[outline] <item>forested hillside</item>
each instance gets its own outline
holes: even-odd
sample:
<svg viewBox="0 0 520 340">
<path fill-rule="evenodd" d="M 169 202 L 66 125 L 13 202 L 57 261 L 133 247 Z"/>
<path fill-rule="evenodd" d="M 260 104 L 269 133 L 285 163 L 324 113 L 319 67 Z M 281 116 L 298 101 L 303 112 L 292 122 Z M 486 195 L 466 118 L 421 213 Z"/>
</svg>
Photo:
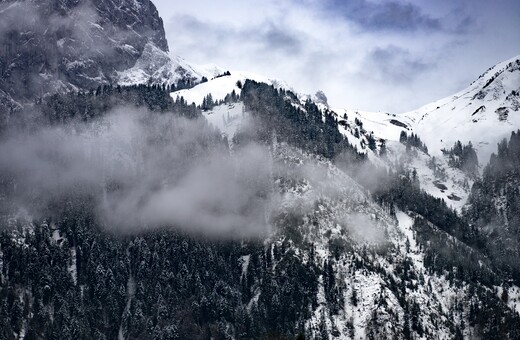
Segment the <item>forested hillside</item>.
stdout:
<svg viewBox="0 0 520 340">
<path fill-rule="evenodd" d="M 154 117 L 177 117 L 184 120 L 166 120 L 174 129 L 159 125 L 160 137 L 129 140 L 158 148 L 168 160 L 168 148 L 180 149 L 170 164 L 184 164 L 178 169 L 160 173 L 159 178 L 149 177 L 146 172 L 153 172 L 146 154 L 133 147 L 147 169 L 140 176 L 150 182 L 151 191 L 136 202 L 135 209 L 146 217 L 140 222 L 118 216 L 123 194 L 135 195 L 133 183 L 110 173 L 97 182 L 81 181 L 71 187 L 68 182 L 57 182 L 67 188 L 66 194 L 44 196 L 54 192 L 20 182 L 26 175 L 15 172 L 18 160 L 2 149 L 2 156 L 15 162 L 2 165 L 2 234 L 0 240 L 0 316 L 2 337 L 8 339 L 72 338 L 185 339 L 315 338 L 356 337 L 381 338 L 384 334 L 399 338 L 458 338 L 470 336 L 489 339 L 519 338 L 520 317 L 506 305 L 512 301 L 497 292 L 497 287 L 515 294 L 515 290 L 506 286 L 510 277 L 487 244 L 482 224 L 470 224 L 442 201 L 422 192 L 412 173 L 376 168 L 340 134 L 337 120 L 310 101 L 300 103 L 293 93 L 255 82 L 244 82 L 241 96 L 220 105 L 243 103 L 250 120 L 230 142 L 204 121 L 201 108 L 171 98 L 162 86 L 102 87 L 96 91 L 51 96 L 42 100 L 30 109 L 40 113 L 37 127 L 15 119 L 3 130 L 3 138 L 9 140 L 12 131 L 37 133 L 41 126 L 63 129 L 73 136 L 87 129 L 91 122 L 98 129 L 111 122 L 102 120 L 123 106 L 122 117 L 137 109 L 152 112 L 138 118 L 148 127 L 158 123 Z M 238 196 L 239 205 L 217 204 L 204 197 L 199 213 L 214 217 L 192 222 L 147 217 L 147 204 L 161 188 L 174 186 L 186 174 L 199 157 L 244 157 L 252 144 L 268 150 L 272 158 L 263 183 L 261 165 L 255 163 L 260 189 L 246 168 L 232 168 L 241 193 L 250 191 L 251 197 Z M 517 133 L 492 161 L 473 193 L 493 179 L 492 188 L 507 187 L 517 173 L 512 156 L 517 150 Z M 221 229 L 220 216 L 229 210 L 244 217 L 231 232 Z M 204 161 L 204 167 L 211 167 L 211 180 L 196 179 L 205 185 L 224 180 L 219 169 Z M 55 153 L 43 154 L 39 157 L 59 160 L 56 172 L 67 165 L 58 148 Z M 490 213 L 488 221 L 499 221 L 497 216 L 514 216 L 516 205 L 503 214 Z M 217 196 L 219 202 L 234 200 L 234 192 L 218 187 L 229 196 Z M 258 232 L 257 223 L 264 221 L 271 226 L 268 234 Z M 37 215 L 31 216 L 18 203 L 37 208 Z M 110 201 L 115 210 L 99 211 Z M 194 121 L 196 129 L 184 129 Z M 124 123 L 113 130 L 129 128 Z M 264 210 L 259 218 L 258 203 Z"/>
</svg>

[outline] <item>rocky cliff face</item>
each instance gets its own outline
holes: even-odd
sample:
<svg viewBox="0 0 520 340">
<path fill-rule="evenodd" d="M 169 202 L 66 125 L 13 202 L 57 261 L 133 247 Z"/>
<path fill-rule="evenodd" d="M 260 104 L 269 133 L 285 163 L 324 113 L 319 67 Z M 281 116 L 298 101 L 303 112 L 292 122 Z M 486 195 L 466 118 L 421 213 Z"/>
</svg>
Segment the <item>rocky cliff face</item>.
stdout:
<svg viewBox="0 0 520 340">
<path fill-rule="evenodd" d="M 168 78 L 176 69 L 158 72 L 156 71 L 169 65 L 168 48 L 162 21 L 156 8 L 150 0 L 136 0 L 132 1 L 118 0 L 31 0 L 23 1 L 1 0 L 0 5 L 0 99 L 7 104 L 2 106 L 5 111 L 17 106 L 12 101 L 25 102 L 52 92 L 75 89 L 89 89 L 100 85 L 118 82 L 121 72 L 133 68 L 146 53 L 146 59 L 158 62 L 150 62 L 150 75 L 156 74 L 152 81 L 158 82 Z M 147 74 L 140 78 L 145 79 Z"/>
</svg>

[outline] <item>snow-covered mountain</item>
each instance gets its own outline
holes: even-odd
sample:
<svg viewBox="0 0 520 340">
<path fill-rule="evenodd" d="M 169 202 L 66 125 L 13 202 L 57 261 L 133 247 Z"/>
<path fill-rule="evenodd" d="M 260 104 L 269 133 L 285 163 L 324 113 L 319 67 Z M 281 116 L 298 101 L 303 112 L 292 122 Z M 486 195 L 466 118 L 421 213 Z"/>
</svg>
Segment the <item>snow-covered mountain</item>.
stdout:
<svg viewBox="0 0 520 340">
<path fill-rule="evenodd" d="M 289 249 L 298 257 L 323 263 L 323 271 L 333 271 L 333 283 L 325 273 L 318 280 L 317 306 L 305 324 L 306 335 L 316 338 L 360 339 L 386 337 L 404 337 L 409 322 L 414 323 L 411 338 L 451 339 L 457 334 L 463 338 L 480 338 L 479 329 L 470 319 L 475 300 L 473 283 L 465 283 L 454 288 L 448 275 L 432 273 L 432 255 L 440 262 L 444 261 L 438 252 L 429 248 L 438 241 L 453 256 L 465 255 L 483 271 L 493 271 L 483 256 L 462 241 L 445 231 L 446 226 L 427 223 L 419 228 L 421 216 L 409 211 L 381 209 L 355 180 L 328 160 L 311 155 L 282 143 L 274 146 L 272 151 L 275 163 L 308 170 L 295 172 L 303 176 L 296 179 L 281 175 L 276 182 L 282 188 L 283 198 L 278 205 L 285 219 L 280 228 L 291 226 L 290 217 L 296 212 L 305 216 L 291 232 Z M 398 140 L 402 130 L 413 133 L 412 122 L 397 115 L 339 110 L 334 110 L 340 132 L 361 152 L 367 155 L 372 163 L 395 170 L 402 166 L 411 173 L 415 168 L 422 189 L 460 211 L 466 202 L 473 180 L 461 170 L 451 166 L 442 154 L 435 161 L 431 155 L 414 146 L 409 149 Z M 243 83 L 245 75 L 233 72 L 229 76 L 220 77 L 188 89 L 171 93 L 173 99 L 181 98 L 199 105 L 210 95 L 216 101 L 222 100 L 232 91 L 239 95 L 243 94 L 239 82 Z M 206 119 L 230 139 L 247 121 L 251 113 L 242 101 L 234 103 L 222 103 L 202 112 Z M 497 299 L 507 290 L 509 310 L 515 313 L 520 309 L 518 287 L 512 284 L 506 288 L 496 286 L 480 291 L 477 295 Z M 312 96 L 287 94 L 285 100 L 305 114 L 305 101 Z M 280 247 L 287 241 L 287 233 L 272 235 L 271 242 Z M 382 247 L 390 250 L 366 256 L 363 248 Z M 255 291 L 253 306 L 265 292 L 260 289 Z M 246 276 L 251 255 L 246 255 L 243 270 Z M 324 103 L 316 104 L 325 116 L 328 109 Z M 375 148 L 370 147 L 370 138 L 376 138 Z M 404 286 L 402 294 L 395 291 L 396 286 Z M 264 103 L 266 112 L 272 109 L 269 103 Z M 284 86 L 273 85 L 283 93 Z M 386 154 L 381 153 L 384 138 Z M 308 202 L 315 202 L 314 208 L 307 207 Z M 311 250 L 306 247 L 313 243 Z"/>
<path fill-rule="evenodd" d="M 471 141 L 477 152 L 481 163 L 487 163 L 492 152 L 495 152 L 497 144 L 503 139 L 509 137 L 512 131 L 520 127 L 520 55 L 491 67 L 467 88 L 454 95 L 426 105 L 416 110 L 399 115 L 406 122 L 410 122 L 411 127 L 428 146 L 431 153 L 438 156 L 442 149 L 450 149 L 458 139 L 465 144 Z"/>
<path fill-rule="evenodd" d="M 430 103 L 409 112 L 394 114 L 378 112 L 369 112 L 344 109 L 334 109 L 340 117 L 344 115 L 361 120 L 366 130 L 383 139 L 398 141 L 401 131 L 417 134 L 427 146 L 430 154 L 434 156 L 442 156 L 442 149 L 449 150 L 458 140 L 465 144 L 471 142 L 476 150 L 481 164 L 488 163 L 490 154 L 496 150 L 496 146 L 503 138 L 508 138 L 511 132 L 520 126 L 520 56 L 516 56 L 490 68 L 468 87 L 453 95 Z"/>
<path fill-rule="evenodd" d="M 465 205 L 475 176 L 450 165 L 450 157 L 443 152 L 451 149 L 458 140 L 464 145 L 471 142 L 477 154 L 480 170 L 488 163 L 491 153 L 496 152 L 497 144 L 510 136 L 511 132 L 520 127 L 520 55 L 493 66 L 467 88 L 452 96 L 433 102 L 413 111 L 397 114 L 378 112 L 370 112 L 346 109 L 333 109 L 342 125 L 344 134 L 362 150 L 367 150 L 373 161 L 395 168 L 396 164 L 401 163 L 411 171 L 417 171 L 422 188 L 435 197 L 442 198 L 451 206 L 459 210 Z M 399 141 L 403 131 L 410 135 L 417 135 L 427 148 L 427 152 L 418 149 L 417 154 L 413 157 L 406 153 L 403 145 Z M 384 159 L 377 155 L 377 149 L 375 153 L 367 149 L 367 135 L 371 135 L 380 142 L 384 141 L 388 153 Z"/>
<path fill-rule="evenodd" d="M 406 148 L 399 140 L 401 132 L 405 131 L 409 134 L 415 133 L 414 122 L 407 116 L 394 114 L 330 108 L 326 102 L 314 96 L 297 93 L 298 101 L 292 104 L 302 109 L 307 100 L 314 101 L 323 113 L 330 111 L 334 114 L 339 123 L 339 130 L 359 152 L 367 154 L 371 161 L 379 166 L 395 169 L 400 163 L 411 171 L 416 170 L 422 188 L 435 197 L 442 198 L 451 206 L 459 210 L 465 205 L 471 185 L 475 179 L 457 169 L 449 166 L 447 157 L 441 154 L 434 158 L 429 154 L 417 149 L 413 155 L 406 152 Z M 233 92 L 240 97 L 241 91 L 240 85 L 248 79 L 272 85 L 276 88 L 295 91 L 285 82 L 250 73 L 233 71 L 228 75 L 217 77 L 188 89 L 177 91 L 170 93 L 173 99 L 182 98 L 190 103 L 200 106 L 209 94 L 214 102 L 224 100 L 227 95 Z M 203 111 L 204 116 L 213 125 L 218 128 L 231 140 L 234 134 L 239 128 L 244 117 L 244 109 L 241 103 L 235 103 L 228 105 L 222 105 Z M 374 149 L 370 149 L 369 144 L 370 137 L 377 141 Z M 381 157 L 379 153 L 384 142 L 386 152 L 385 157 Z"/>
<path fill-rule="evenodd" d="M 416 172 L 422 189 L 433 196 L 444 200 L 452 207 L 460 211 L 466 203 L 472 185 L 475 179 L 475 174 L 469 174 L 451 164 L 449 155 L 444 154 L 441 149 L 450 150 L 458 140 L 465 144 L 472 143 L 478 156 L 480 170 L 488 162 L 490 154 L 496 151 L 496 146 L 503 138 L 508 138 L 512 131 L 520 127 L 519 101 L 520 81 L 520 58 L 516 57 L 492 67 L 467 88 L 457 94 L 424 106 L 412 112 L 395 114 L 331 108 L 340 124 L 339 128 L 343 135 L 362 153 L 366 153 L 374 163 L 394 169 L 398 166 L 404 166 L 411 172 Z M 185 90 L 177 91 L 171 94 L 173 98 L 182 97 L 189 103 L 202 104 L 204 98 L 211 94 L 213 101 L 223 100 L 225 96 L 233 91 L 238 95 L 242 92 L 238 85 L 247 79 L 251 79 L 291 90 L 287 84 L 257 75 L 241 72 L 231 72 L 232 75 L 211 79 L 207 82 Z M 229 110 L 222 106 L 203 113 L 210 122 L 224 131 L 231 139 L 235 130 L 239 127 L 242 116 L 238 104 Z M 400 135 L 404 130 L 408 135 L 417 134 L 427 148 L 427 152 L 417 149 L 413 155 L 407 152 L 405 147 L 400 141 Z M 307 100 L 314 100 L 323 112 L 329 110 L 328 105 L 314 96 L 297 94 L 301 105 Z M 373 150 L 368 147 L 369 141 L 373 137 L 377 142 Z M 383 144 L 386 152 L 385 157 L 381 157 L 379 153 Z"/>
<path fill-rule="evenodd" d="M 500 201 L 498 212 L 509 225 L 498 233 L 499 225 L 480 221 L 480 211 L 467 218 L 462 214 L 473 184 L 479 181 L 479 171 L 458 165 L 459 157 L 441 152 L 458 141 L 475 145 L 482 165 L 498 141 L 519 127 L 520 61 L 518 57 L 493 67 L 466 90 L 403 115 L 330 108 L 322 91 L 311 96 L 295 92 L 286 83 L 250 73 L 222 69 L 214 65 L 197 66 L 170 54 L 159 14 L 150 0 L 32 1 L 0 1 L 0 27 L 7 32 L 0 45 L 0 104 L 10 112 L 19 109 L 18 103 L 36 102 L 30 109 L 43 111 L 39 121 L 27 128 L 15 126 L 0 144 L 0 291 L 0 338 L 236 339 L 265 338 L 356 339 L 454 339 L 520 338 L 520 271 L 516 262 L 499 256 L 503 239 L 514 250 L 515 223 L 506 201 L 518 202 L 520 196 L 513 184 L 502 190 L 497 181 L 478 187 L 485 199 L 477 198 L 489 217 L 495 213 L 488 202 Z M 67 92 L 102 85 L 136 85 L 143 86 L 107 87 L 81 94 Z M 167 87 L 148 85 L 180 83 L 183 87 L 168 94 Z M 263 230 L 250 236 L 244 230 L 259 224 Z M 514 140 L 511 153 L 520 150 Z M 490 195 L 490 186 L 501 195 Z M 34 204 L 35 217 L 28 212 Z"/>
</svg>

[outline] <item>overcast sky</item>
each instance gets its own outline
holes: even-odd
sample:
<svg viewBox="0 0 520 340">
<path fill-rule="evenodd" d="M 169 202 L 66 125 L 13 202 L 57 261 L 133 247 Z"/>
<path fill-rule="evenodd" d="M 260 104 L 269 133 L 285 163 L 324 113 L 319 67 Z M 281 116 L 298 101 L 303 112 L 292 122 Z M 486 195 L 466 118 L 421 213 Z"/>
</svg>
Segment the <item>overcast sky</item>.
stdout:
<svg viewBox="0 0 520 340">
<path fill-rule="evenodd" d="M 213 63 L 230 70 L 244 70 L 287 81 L 296 91 L 311 94 L 323 89 L 332 106 L 375 111 L 400 112 L 411 110 L 429 102 L 452 94 L 464 88 L 488 68 L 499 62 L 520 54 L 520 0 L 438 0 L 434 1 L 318 0 L 242 0 L 238 1 L 222 0 L 153 0 L 164 20 L 166 32 L 171 51 L 189 61 L 199 64 Z"/>
</svg>

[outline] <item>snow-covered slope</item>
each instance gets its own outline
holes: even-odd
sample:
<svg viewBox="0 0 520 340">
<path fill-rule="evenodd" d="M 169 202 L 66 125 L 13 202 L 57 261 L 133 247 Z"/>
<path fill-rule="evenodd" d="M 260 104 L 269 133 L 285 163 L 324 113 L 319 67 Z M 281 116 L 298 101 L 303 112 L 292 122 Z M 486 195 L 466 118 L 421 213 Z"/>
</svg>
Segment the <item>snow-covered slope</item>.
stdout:
<svg viewBox="0 0 520 340">
<path fill-rule="evenodd" d="M 333 339 L 400 338 L 410 315 L 403 305 L 412 306 L 414 322 L 421 325 L 420 330 L 411 338 L 442 339 L 453 339 L 453 326 L 462 327 L 464 336 L 470 338 L 475 337 L 475 327 L 458 325 L 468 325 L 468 314 L 462 311 L 470 308 L 468 303 L 473 297 L 469 285 L 453 286 L 447 276 L 434 274 L 425 265 L 425 250 L 419 243 L 417 232 L 413 227 L 415 215 L 398 210 L 394 217 L 372 201 L 355 181 L 327 160 L 303 153 L 282 143 L 273 152 L 275 163 L 284 165 L 285 173 L 276 181 L 284 193 L 278 208 L 282 211 L 301 213 L 304 217 L 303 223 L 298 229 L 303 239 L 313 244 L 312 251 L 291 240 L 291 247 L 303 258 L 330 266 L 334 276 L 334 299 L 327 291 L 331 284 L 324 275 L 320 276 L 317 297 L 318 304 L 305 326 L 308 335 L 312 338 L 323 338 L 325 332 Z M 399 274 L 403 267 L 412 274 L 406 280 Z M 456 308 L 462 300 L 464 305 L 459 313 Z M 273 242 L 281 245 L 284 238 L 279 241 L 275 235 Z M 431 228 L 444 235 L 445 234 L 432 224 Z M 395 286 L 406 287 L 400 292 Z M 287 187 L 282 183 L 294 183 Z M 293 179 L 290 174 L 298 174 Z"/>
<path fill-rule="evenodd" d="M 367 152 L 373 162 L 395 168 L 398 163 L 410 171 L 416 171 L 422 189 L 434 196 L 443 199 L 452 207 L 460 210 L 466 202 L 474 177 L 448 165 L 448 156 L 442 153 L 442 149 L 450 150 L 456 141 L 460 141 L 464 144 L 471 142 L 477 153 L 481 170 L 489 160 L 490 154 L 496 151 L 497 143 L 510 136 L 511 132 L 520 128 L 520 55 L 489 69 L 467 88 L 452 96 L 433 102 L 413 111 L 400 114 L 358 111 L 347 109 L 334 109 L 341 125 L 340 129 L 350 142 L 363 152 Z M 403 130 L 409 135 L 416 134 L 428 148 L 428 153 L 417 150 L 410 153 L 399 143 L 400 135 Z M 378 141 L 375 153 L 367 149 L 367 136 L 372 136 Z M 386 157 L 377 157 L 383 139 L 388 151 Z"/>
<path fill-rule="evenodd" d="M 188 79 L 199 83 L 203 77 L 210 79 L 226 71 L 213 64 L 199 66 L 188 62 L 176 55 L 163 51 L 153 44 L 149 42 L 145 47 L 140 57 L 133 67 L 117 73 L 117 83 L 121 85 L 148 84 L 165 84 L 163 83 L 175 84 L 182 79 Z"/>
<path fill-rule="evenodd" d="M 433 157 L 417 149 L 411 151 L 407 151 L 405 145 L 395 141 L 389 141 L 387 144 L 387 153 L 384 159 L 394 168 L 399 164 L 411 173 L 416 172 L 419 183 L 422 190 L 435 197 L 443 199 L 449 206 L 460 212 L 466 203 L 471 189 L 475 179 L 469 176 L 459 169 L 449 166 L 448 162 L 448 158 L 443 155 L 437 157 Z"/>
<path fill-rule="evenodd" d="M 340 130 L 359 151 L 367 154 L 375 164 L 392 168 L 403 166 L 411 172 L 416 171 L 421 187 L 431 195 L 445 200 L 449 205 L 458 210 L 464 206 L 474 178 L 460 170 L 449 166 L 447 156 L 442 153 L 441 149 L 450 149 L 459 139 L 464 145 L 471 141 L 477 152 L 481 166 L 487 163 L 492 152 L 496 150 L 496 144 L 502 139 L 508 137 L 513 130 L 520 128 L 520 56 L 494 66 L 467 88 L 453 96 L 434 102 L 414 111 L 401 114 L 359 111 L 344 109 L 333 109 L 340 124 Z M 214 101 L 223 100 L 225 96 L 233 91 L 239 96 L 241 92 L 240 84 L 249 79 L 289 89 L 289 85 L 257 75 L 244 72 L 233 72 L 228 76 L 216 77 L 189 89 L 171 93 L 172 98 L 182 97 L 189 103 L 202 104 L 204 98 L 210 93 Z M 204 113 L 210 122 L 227 134 L 230 139 L 240 124 L 242 106 L 238 103 L 232 107 L 225 105 Z M 416 149 L 411 153 L 398 141 L 402 131 L 418 135 L 428 148 L 428 154 Z M 322 103 L 312 96 L 296 94 L 301 102 L 310 99 L 315 101 L 323 112 L 329 109 L 326 101 Z M 386 157 L 380 157 L 379 152 L 384 142 L 388 151 Z M 371 137 L 376 140 L 376 150 L 371 150 L 368 146 Z M 227 116 L 228 111 L 235 118 L 230 120 Z"/>
<path fill-rule="evenodd" d="M 392 169 L 402 168 L 410 173 L 416 172 L 420 187 L 432 196 L 443 199 L 449 206 L 460 211 L 467 201 L 470 189 L 474 179 L 459 169 L 448 166 L 448 156 L 442 154 L 434 156 L 417 148 L 407 149 L 405 145 L 399 142 L 399 136 L 403 130 L 410 135 L 414 133 L 412 121 L 406 117 L 387 113 L 357 111 L 344 109 L 334 109 L 340 124 L 340 130 L 350 143 L 356 146 L 359 151 L 367 154 L 372 163 Z M 371 150 L 368 146 L 368 136 L 372 136 L 376 141 L 376 150 Z M 383 142 L 385 146 L 385 156 L 380 155 Z"/>
<path fill-rule="evenodd" d="M 246 115 L 243 103 L 239 102 L 238 103 L 224 104 L 215 107 L 211 110 L 203 111 L 203 115 L 211 125 L 221 131 L 221 133 L 227 137 L 229 142 L 231 142 L 233 137 L 243 122 Z"/>
<path fill-rule="evenodd" d="M 408 117 L 404 117 L 394 114 L 380 112 L 358 111 L 360 110 L 338 109 L 334 109 L 340 119 L 347 116 L 348 120 L 355 121 L 356 118 L 362 122 L 364 128 L 367 132 L 372 133 L 377 137 L 381 139 L 398 141 L 401 131 L 410 131 L 412 126 L 412 122 Z"/>
<path fill-rule="evenodd" d="M 405 120 L 413 121 L 412 128 L 428 146 L 432 154 L 436 155 L 440 154 L 442 148 L 450 149 L 458 139 L 463 143 L 471 141 L 477 152 L 480 163 L 487 163 L 492 152 L 496 150 L 497 143 L 510 135 L 512 131 L 520 128 L 520 55 L 496 65 L 483 74 L 467 88 L 454 95 L 426 105 L 416 110 L 398 115 Z"/>
<path fill-rule="evenodd" d="M 358 111 L 343 109 L 333 109 L 341 117 L 346 114 L 350 120 L 359 119 L 367 132 L 373 132 L 375 136 L 387 140 L 398 141 L 401 131 L 417 134 L 427 146 L 431 155 L 436 156 L 442 155 L 442 149 L 450 149 L 459 139 L 464 145 L 471 141 L 476 150 L 481 164 L 486 164 L 492 152 L 496 150 L 496 144 L 504 138 L 508 138 L 512 131 L 520 128 L 520 55 L 494 66 L 482 75 L 467 88 L 453 95 L 428 104 L 409 112 L 398 114 Z"/>
<path fill-rule="evenodd" d="M 271 85 L 288 89 L 289 87 L 285 82 L 267 78 L 267 77 L 248 72 L 232 71 L 230 75 L 218 76 L 215 75 L 206 82 L 199 84 L 192 88 L 173 92 L 171 94 L 172 98 L 174 99 L 182 97 L 188 104 L 195 103 L 195 105 L 201 105 L 204 98 L 210 94 L 214 101 L 223 100 L 227 94 L 230 94 L 233 90 L 239 96 L 241 92 L 240 83 L 244 83 L 246 79 L 254 80 L 258 82 L 262 82 Z M 208 66 L 204 66 L 205 69 L 212 68 L 218 70 L 222 70 L 213 64 Z"/>
</svg>

